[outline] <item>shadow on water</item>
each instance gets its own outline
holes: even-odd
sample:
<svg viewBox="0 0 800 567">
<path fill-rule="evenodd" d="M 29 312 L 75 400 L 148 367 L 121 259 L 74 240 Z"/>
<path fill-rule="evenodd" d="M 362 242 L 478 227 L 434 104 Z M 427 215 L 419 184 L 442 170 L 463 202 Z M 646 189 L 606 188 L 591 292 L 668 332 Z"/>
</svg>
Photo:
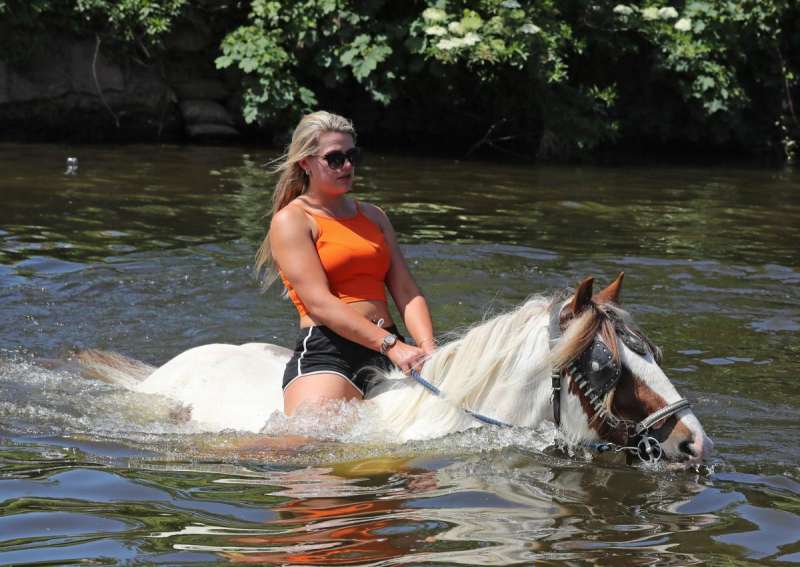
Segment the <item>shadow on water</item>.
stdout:
<svg viewBox="0 0 800 567">
<path fill-rule="evenodd" d="M 549 451 L 540 432 L 473 431 L 430 442 L 405 445 L 366 442 L 341 422 L 328 422 L 327 439 L 296 445 L 273 440 L 256 450 L 241 448 L 254 440 L 237 432 L 204 435 L 179 419 L 168 401 L 80 379 L 67 360 L 75 348 L 113 349 L 157 365 L 189 347 L 213 342 L 290 344 L 296 318 L 276 288 L 261 294 L 252 275 L 253 252 L 263 234 L 271 180 L 261 166 L 270 156 L 235 149 L 134 146 L 114 148 L 1 145 L 0 154 L 0 416 L 0 563 L 99 561 L 181 563 L 503 565 L 598 563 L 606 565 L 779 564 L 800 562 L 800 466 L 799 299 L 800 175 L 790 172 L 724 168 L 550 168 L 372 156 L 361 172 L 357 194 L 389 211 L 441 332 L 455 330 L 518 304 L 529 295 L 563 289 L 590 273 L 602 281 L 626 271 L 625 305 L 666 353 L 664 369 L 689 401 L 718 449 L 710 474 L 645 470 L 577 455 L 570 458 Z M 78 175 L 63 175 L 68 154 L 79 157 Z"/>
</svg>

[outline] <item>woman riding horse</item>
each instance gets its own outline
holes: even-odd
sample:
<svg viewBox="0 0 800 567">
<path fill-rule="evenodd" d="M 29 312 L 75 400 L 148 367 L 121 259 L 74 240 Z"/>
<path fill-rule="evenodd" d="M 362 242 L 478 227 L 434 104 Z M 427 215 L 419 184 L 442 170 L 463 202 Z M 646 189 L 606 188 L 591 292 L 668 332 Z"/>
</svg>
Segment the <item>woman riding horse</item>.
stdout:
<svg viewBox="0 0 800 567">
<path fill-rule="evenodd" d="M 365 409 L 375 418 L 368 431 L 378 440 L 406 440 L 435 438 L 482 424 L 534 428 L 548 421 L 567 444 L 625 451 L 651 463 L 662 457 L 688 464 L 702 463 L 713 447 L 696 416 L 660 367 L 660 351 L 646 338 L 620 304 L 623 274 L 602 290 L 593 294 L 593 278 L 586 278 L 570 296 L 533 296 L 516 308 L 475 325 L 458 338 L 436 348 L 428 305 L 410 274 L 387 216 L 377 207 L 349 198 L 359 154 L 351 122 L 325 111 L 305 116 L 295 130 L 274 194 L 271 227 L 259 251 L 257 267 L 267 271 L 266 285 L 279 273 L 300 315 L 300 333 L 294 351 L 265 343 L 201 345 L 185 351 L 158 368 L 112 353 L 86 351 L 76 355 L 88 374 L 142 393 L 164 395 L 178 404 L 168 413 L 192 421 L 203 431 L 234 430 L 270 433 L 270 421 L 275 412 L 291 415 L 303 404 L 312 408 L 326 400 L 368 399 Z M 417 347 L 406 344 L 398 336 L 387 306 L 385 287 L 389 290 Z M 421 375 L 413 372 L 424 362 Z"/>
<path fill-rule="evenodd" d="M 270 228 L 258 252 L 256 267 L 267 271 L 265 286 L 274 281 L 276 268 L 299 315 L 300 330 L 293 355 L 286 366 L 283 379 L 284 412 L 291 416 L 302 404 L 310 405 L 332 399 L 361 399 L 365 396 L 369 368 L 380 367 L 388 370 L 393 364 L 406 373 L 419 366 L 436 347 L 429 308 L 425 299 L 410 273 L 388 216 L 376 206 L 349 197 L 361 153 L 355 142 L 356 135 L 352 123 L 341 116 L 321 111 L 304 116 L 295 129 L 287 153 L 276 170 L 281 172 L 274 192 Z M 417 346 L 406 344 L 393 323 L 386 297 L 386 287 L 391 294 L 408 330 Z"/>
</svg>

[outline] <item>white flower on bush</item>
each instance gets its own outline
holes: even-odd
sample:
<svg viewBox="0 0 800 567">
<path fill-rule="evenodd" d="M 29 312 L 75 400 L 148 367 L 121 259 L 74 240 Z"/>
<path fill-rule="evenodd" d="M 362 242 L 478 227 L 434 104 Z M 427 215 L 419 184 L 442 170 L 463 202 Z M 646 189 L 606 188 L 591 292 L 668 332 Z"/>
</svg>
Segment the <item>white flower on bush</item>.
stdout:
<svg viewBox="0 0 800 567">
<path fill-rule="evenodd" d="M 691 19 L 687 18 L 681 18 L 674 24 L 674 28 L 679 31 L 690 31 L 692 27 Z"/>
<path fill-rule="evenodd" d="M 423 10 L 422 17 L 426 20 L 432 22 L 436 22 L 443 21 L 447 19 L 447 13 L 443 10 L 436 8 L 431 7 Z"/>
<path fill-rule="evenodd" d="M 439 40 L 436 45 L 437 48 L 445 51 L 462 48 L 463 47 L 469 47 L 477 44 L 480 40 L 480 36 L 473 32 L 469 32 L 464 37 L 446 38 Z"/>
<path fill-rule="evenodd" d="M 448 25 L 448 29 L 451 33 L 459 35 L 463 35 L 465 31 L 462 24 L 459 22 L 450 22 Z"/>
<path fill-rule="evenodd" d="M 521 7 L 520 3 L 516 0 L 506 0 L 500 5 L 502 6 L 509 9 L 516 9 Z"/>
<path fill-rule="evenodd" d="M 443 36 L 447 34 L 447 30 L 441 26 L 432 26 L 425 28 L 424 32 L 428 35 L 435 36 Z"/>
<path fill-rule="evenodd" d="M 523 33 L 533 35 L 539 33 L 542 29 L 532 23 L 527 23 L 520 27 L 520 31 Z"/>
<path fill-rule="evenodd" d="M 436 47 L 441 50 L 446 51 L 454 49 L 460 47 L 460 39 L 455 39 L 445 38 L 437 42 Z"/>
<path fill-rule="evenodd" d="M 468 32 L 461 40 L 462 45 L 466 46 L 470 46 L 474 45 L 480 41 L 480 36 L 473 32 Z"/>
<path fill-rule="evenodd" d="M 648 7 L 641 11 L 643 19 L 648 20 L 655 20 L 659 19 L 659 9 L 655 7 Z"/>
<path fill-rule="evenodd" d="M 633 8 L 627 5 L 621 4 L 615 6 L 613 10 L 614 13 L 624 16 L 629 16 L 634 12 Z"/>
<path fill-rule="evenodd" d="M 678 17 L 678 11 L 673 7 L 669 6 L 667 7 L 663 7 L 658 10 L 658 16 L 662 19 L 669 19 Z"/>
</svg>

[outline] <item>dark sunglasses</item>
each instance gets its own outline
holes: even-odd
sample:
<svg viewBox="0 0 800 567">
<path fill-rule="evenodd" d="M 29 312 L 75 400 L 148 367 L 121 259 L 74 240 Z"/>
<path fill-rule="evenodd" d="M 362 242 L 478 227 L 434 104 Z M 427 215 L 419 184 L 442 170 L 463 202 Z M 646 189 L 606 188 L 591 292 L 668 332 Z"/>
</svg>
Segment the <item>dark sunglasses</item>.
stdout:
<svg viewBox="0 0 800 567">
<path fill-rule="evenodd" d="M 362 153 L 360 147 L 354 147 L 345 152 L 339 151 L 334 151 L 321 156 L 316 156 L 322 158 L 332 170 L 340 170 L 348 160 L 354 168 L 361 163 Z"/>
</svg>

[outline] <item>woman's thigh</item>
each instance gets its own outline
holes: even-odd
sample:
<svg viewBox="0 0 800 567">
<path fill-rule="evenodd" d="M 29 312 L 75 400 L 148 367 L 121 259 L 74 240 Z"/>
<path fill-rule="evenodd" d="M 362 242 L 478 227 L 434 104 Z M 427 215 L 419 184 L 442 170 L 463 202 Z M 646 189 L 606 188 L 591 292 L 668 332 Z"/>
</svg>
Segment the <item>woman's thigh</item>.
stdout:
<svg viewBox="0 0 800 567">
<path fill-rule="evenodd" d="M 296 377 L 284 390 L 284 413 L 288 416 L 292 416 L 301 404 L 319 404 L 326 400 L 341 400 L 362 399 L 363 395 L 351 382 L 341 375 L 333 373 L 315 373 Z"/>
</svg>

